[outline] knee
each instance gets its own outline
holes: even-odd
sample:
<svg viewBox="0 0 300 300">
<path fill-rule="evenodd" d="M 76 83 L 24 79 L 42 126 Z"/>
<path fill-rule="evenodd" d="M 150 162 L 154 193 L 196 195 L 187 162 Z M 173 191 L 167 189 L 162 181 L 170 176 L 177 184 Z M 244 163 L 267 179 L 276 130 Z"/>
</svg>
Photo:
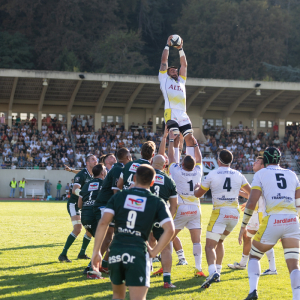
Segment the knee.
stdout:
<svg viewBox="0 0 300 300">
<path fill-rule="evenodd" d="M 73 233 L 77 236 L 81 233 L 82 227 L 81 225 L 75 225 L 73 231 Z"/>
</svg>

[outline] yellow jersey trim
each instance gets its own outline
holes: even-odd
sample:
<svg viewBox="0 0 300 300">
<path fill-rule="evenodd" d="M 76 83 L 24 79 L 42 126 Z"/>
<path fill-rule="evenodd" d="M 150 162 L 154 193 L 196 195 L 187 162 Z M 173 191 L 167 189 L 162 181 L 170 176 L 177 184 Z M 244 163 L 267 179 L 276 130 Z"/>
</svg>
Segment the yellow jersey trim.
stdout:
<svg viewBox="0 0 300 300">
<path fill-rule="evenodd" d="M 182 75 L 178 75 L 181 77 L 186 81 L 186 77 Z"/>
<path fill-rule="evenodd" d="M 300 187 L 297 187 L 296 190 L 299 190 L 300 188 Z"/>
<path fill-rule="evenodd" d="M 171 162 L 173 163 L 169 164 L 168 169 L 169 175 L 170 173 L 170 168 L 172 164 L 175 164 L 175 162 Z"/>
<path fill-rule="evenodd" d="M 247 183 L 244 184 L 240 187 L 243 187 L 249 184 Z"/>
<path fill-rule="evenodd" d="M 262 191 L 262 189 L 258 186 L 253 186 L 251 189 L 251 190 L 254 189 Z"/>
<path fill-rule="evenodd" d="M 196 163 L 196 167 L 198 164 L 198 166 L 202 166 L 202 163 Z M 300 187 L 299 186 L 299 188 L 300 188 Z"/>
<path fill-rule="evenodd" d="M 207 188 L 202 185 L 200 186 L 203 190 L 208 191 L 210 189 L 208 188 Z"/>
<path fill-rule="evenodd" d="M 168 71 L 167 70 L 161 71 L 160 69 L 159 71 L 160 73 L 164 74 Z"/>
</svg>

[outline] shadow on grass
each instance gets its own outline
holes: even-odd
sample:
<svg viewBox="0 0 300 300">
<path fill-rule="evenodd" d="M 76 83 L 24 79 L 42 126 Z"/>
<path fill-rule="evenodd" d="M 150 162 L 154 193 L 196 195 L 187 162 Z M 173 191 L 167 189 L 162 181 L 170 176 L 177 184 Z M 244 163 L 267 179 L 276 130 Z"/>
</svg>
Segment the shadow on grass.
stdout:
<svg viewBox="0 0 300 300">
<path fill-rule="evenodd" d="M 65 244 L 62 243 L 55 243 L 51 244 L 48 244 L 44 245 L 46 244 L 40 245 L 31 245 L 19 247 L 8 248 L 4 248 L 0 249 L 0 251 L 14 250 L 31 249 L 43 248 L 52 247 L 61 246 Z"/>
<path fill-rule="evenodd" d="M 73 283 L 87 281 L 86 277 L 82 273 L 82 267 L 42 273 L 0 276 L 1 286 L 5 286 L 0 291 L 0 295 L 5 295 L 5 299 L 68 299 L 83 296 L 87 299 L 95 298 L 95 294 L 104 291 L 111 291 L 111 286 L 108 276 L 105 280 L 97 280 L 91 281 L 89 280 L 87 284 L 83 286 L 59 287 L 63 285 L 63 284 L 73 282 Z M 40 292 L 31 291 L 37 289 L 46 289 L 48 290 Z M 111 299 L 112 291 L 109 296 L 100 298 L 102 299 Z M 17 292 L 22 294 L 12 296 L 11 294 Z M 47 289 L 49 287 L 55 287 L 56 290 Z M 31 293 L 27 295 L 21 293 Z"/>
</svg>

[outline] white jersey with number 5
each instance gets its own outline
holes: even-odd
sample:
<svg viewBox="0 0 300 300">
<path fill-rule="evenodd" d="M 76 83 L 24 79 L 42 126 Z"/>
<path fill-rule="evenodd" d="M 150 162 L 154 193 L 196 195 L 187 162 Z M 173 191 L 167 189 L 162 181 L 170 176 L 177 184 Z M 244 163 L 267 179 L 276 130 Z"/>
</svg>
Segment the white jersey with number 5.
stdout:
<svg viewBox="0 0 300 300">
<path fill-rule="evenodd" d="M 230 168 L 231 167 L 220 167 L 212 171 L 205 177 L 201 185 L 202 190 L 207 190 L 211 189 L 212 195 L 213 209 L 228 208 L 238 208 L 238 199 L 240 188 L 248 184 L 247 179 L 240 172 Z"/>
<path fill-rule="evenodd" d="M 265 210 L 266 215 L 281 214 L 292 214 L 297 215 L 297 212 L 295 202 L 295 193 L 297 189 L 300 189 L 300 184 L 298 179 L 295 173 L 290 170 L 281 168 L 277 165 L 270 165 L 265 168 L 255 173 L 252 183 L 252 189 L 256 189 L 261 191 L 265 199 L 266 211 Z"/>
<path fill-rule="evenodd" d="M 195 168 L 191 171 L 187 171 L 183 169 L 181 165 L 173 163 L 169 166 L 169 170 L 172 177 L 176 184 L 178 195 L 178 204 L 200 205 L 199 198 L 194 196 L 194 188 L 195 184 L 201 182 L 202 172 L 202 164 L 196 164 Z"/>
</svg>

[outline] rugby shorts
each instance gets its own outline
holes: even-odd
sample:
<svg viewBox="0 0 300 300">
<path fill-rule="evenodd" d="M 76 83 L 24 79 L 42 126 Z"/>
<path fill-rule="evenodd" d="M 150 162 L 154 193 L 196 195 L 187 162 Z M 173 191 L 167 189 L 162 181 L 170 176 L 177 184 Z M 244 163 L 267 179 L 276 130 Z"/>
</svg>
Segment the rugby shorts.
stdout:
<svg viewBox="0 0 300 300">
<path fill-rule="evenodd" d="M 150 260 L 148 252 L 134 245 L 130 246 L 122 244 L 117 244 L 110 247 L 108 264 L 109 272 L 110 279 L 113 284 L 118 285 L 125 283 L 126 286 L 143 286 L 150 287 Z"/>
<path fill-rule="evenodd" d="M 82 214 L 80 212 L 80 210 L 78 206 L 77 203 L 73 203 L 67 202 L 67 209 L 70 216 L 71 217 L 78 215 Z"/>
<path fill-rule="evenodd" d="M 268 216 L 264 217 L 258 231 L 254 237 L 254 240 L 259 242 L 263 244 L 275 245 L 279 239 L 292 238 L 300 240 L 300 236 L 299 219 L 297 215 L 291 214 L 275 214 Z"/>
<path fill-rule="evenodd" d="M 106 207 L 102 206 L 104 207 L 93 207 L 93 211 L 98 223 L 102 216 Z M 115 226 L 114 219 L 109 225 L 109 227 L 113 227 Z"/>
<path fill-rule="evenodd" d="M 186 112 L 181 110 L 175 109 L 165 109 L 164 114 L 165 123 L 170 120 L 173 120 L 177 122 L 179 126 L 179 128 L 186 125 L 191 124 L 191 121 L 189 117 Z"/>
<path fill-rule="evenodd" d="M 254 212 L 246 228 L 248 230 L 254 231 L 258 231 L 260 223 L 259 220 L 259 215 L 257 211 L 254 211 Z"/>
<path fill-rule="evenodd" d="M 212 211 L 211 217 L 209 223 L 207 227 L 207 231 L 219 234 L 223 234 L 225 230 L 229 231 L 230 232 L 234 229 L 237 224 L 239 220 L 239 216 L 240 216 L 239 212 L 237 209 L 225 208 L 219 208 L 221 209 L 216 209 Z"/>
<path fill-rule="evenodd" d="M 154 223 L 152 230 L 154 238 L 158 241 L 160 238 L 164 231 L 163 229 L 157 221 L 156 223 Z"/>
<path fill-rule="evenodd" d="M 96 217 L 93 212 L 93 208 L 91 206 L 91 209 L 86 210 L 82 210 L 81 215 L 81 222 L 84 228 L 91 233 L 94 238 L 96 230 L 97 229 L 98 221 Z"/>
<path fill-rule="evenodd" d="M 188 229 L 201 229 L 201 212 L 200 207 L 201 206 L 197 205 L 182 204 L 177 207 L 176 215 L 175 213 L 174 221 L 175 229 L 184 229 L 185 226 Z"/>
</svg>

